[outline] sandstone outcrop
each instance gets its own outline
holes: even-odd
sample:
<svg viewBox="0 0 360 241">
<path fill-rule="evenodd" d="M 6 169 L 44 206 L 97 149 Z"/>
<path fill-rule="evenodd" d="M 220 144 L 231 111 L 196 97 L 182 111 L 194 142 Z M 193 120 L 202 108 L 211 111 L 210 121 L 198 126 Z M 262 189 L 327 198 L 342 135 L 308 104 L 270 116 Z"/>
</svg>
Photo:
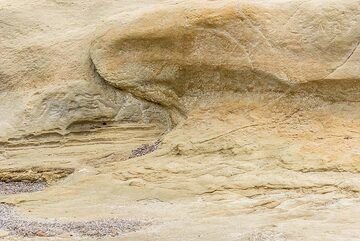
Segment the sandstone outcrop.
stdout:
<svg viewBox="0 0 360 241">
<path fill-rule="evenodd" d="M 360 145 L 360 1 L 322 0 L 297 1 L 291 0 L 218 0 L 184 1 L 140 0 L 74 1 L 52 0 L 31 1 L 3 0 L 0 4 L 0 172 L 0 181 L 45 182 L 49 185 L 40 192 L 18 193 L 11 195 L 0 194 L 0 212 L 10 213 L 27 225 L 26 232 L 36 241 L 36 234 L 47 230 L 30 230 L 34 221 L 40 227 L 57 226 L 50 219 L 79 224 L 93 220 L 133 220 L 147 225 L 126 234 L 116 231 L 117 237 L 111 237 L 111 229 L 105 227 L 107 238 L 118 240 L 355 240 L 359 238 Z M 8 228 L 12 226 L 4 216 L 0 221 L 0 227 L 10 240 L 24 240 L 22 236 Z M 73 240 L 65 227 L 56 233 L 54 240 Z M 75 239 L 91 241 L 91 236 L 80 236 Z"/>
<path fill-rule="evenodd" d="M 359 44 L 360 34 L 360 26 L 359 3 L 355 1 L 346 3 L 333 1 L 321 2 L 312 1 L 303 3 L 291 2 L 279 2 L 269 3 L 265 2 L 229 1 L 201 1 L 196 4 L 163 8 L 146 14 L 128 25 L 111 29 L 93 43 L 91 57 L 99 74 L 109 83 L 138 97 L 172 108 L 183 111 L 189 98 L 209 92 L 231 91 L 236 92 L 261 91 L 271 91 L 284 92 L 291 88 L 300 88 L 307 83 L 310 90 L 317 86 L 319 92 L 331 88 L 329 95 L 333 98 L 340 97 L 358 100 L 360 68 L 359 64 L 360 52 Z"/>
</svg>

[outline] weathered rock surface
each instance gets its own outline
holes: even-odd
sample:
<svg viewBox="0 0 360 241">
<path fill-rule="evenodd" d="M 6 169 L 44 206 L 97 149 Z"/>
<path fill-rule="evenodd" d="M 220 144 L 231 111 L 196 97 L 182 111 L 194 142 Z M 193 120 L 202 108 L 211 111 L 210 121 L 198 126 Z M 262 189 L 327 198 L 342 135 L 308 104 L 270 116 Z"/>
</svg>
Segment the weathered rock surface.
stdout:
<svg viewBox="0 0 360 241">
<path fill-rule="evenodd" d="M 250 91 L 284 91 L 295 86 L 301 88 L 302 83 L 315 83 L 325 89 L 331 86 L 334 91 L 329 94 L 334 98 L 342 92 L 342 97 L 347 94 L 358 101 L 360 68 L 359 63 L 360 50 L 359 46 L 360 28 L 359 2 L 355 1 L 346 3 L 335 1 L 318 2 L 312 1 L 300 4 L 295 1 L 289 2 L 282 1 L 270 3 L 263 1 L 252 2 L 242 1 L 201 1 L 192 5 L 169 7 L 150 12 L 128 25 L 113 28 L 95 42 L 92 47 L 91 56 L 97 70 L 106 81 L 117 87 L 147 100 L 166 106 L 184 109 L 181 99 L 189 96 L 195 96 L 194 92 L 225 91 L 245 92 Z"/>
<path fill-rule="evenodd" d="M 360 143 L 360 1 L 323 0 L 319 1 L 271 0 L 168 1 L 154 0 L 130 1 L 71 1 L 53 0 L 27 1 L 1 0 L 0 5 L 0 170 L 0 180 L 4 182 L 25 181 L 46 181 L 49 185 L 43 191 L 10 195 L 0 194 L 0 202 L 14 205 L 20 220 L 43 220 L 59 220 L 65 223 L 76 223 L 102 219 L 137 220 L 152 224 L 137 231 L 105 238 L 111 240 L 359 240 Z M 90 240 L 85 236 L 70 237 L 67 232 L 51 238 L 55 240 Z M 0 228 L 9 240 L 25 240 L 7 229 L 9 225 Z"/>
</svg>

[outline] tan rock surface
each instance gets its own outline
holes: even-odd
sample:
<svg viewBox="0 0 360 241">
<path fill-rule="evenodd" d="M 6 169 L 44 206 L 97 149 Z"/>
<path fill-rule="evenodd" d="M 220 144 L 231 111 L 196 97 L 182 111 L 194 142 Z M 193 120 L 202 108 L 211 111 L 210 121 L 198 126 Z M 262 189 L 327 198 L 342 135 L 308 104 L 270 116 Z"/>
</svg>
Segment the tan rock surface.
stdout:
<svg viewBox="0 0 360 241">
<path fill-rule="evenodd" d="M 182 110 L 181 99 L 189 95 L 193 96 L 195 91 L 205 92 L 214 91 L 234 91 L 238 92 L 260 90 L 281 91 L 302 83 L 317 82 L 326 85 L 340 85 L 348 90 L 359 87 L 352 82 L 359 79 L 360 71 L 358 63 L 360 31 L 359 1 L 345 3 L 334 1 L 327 1 L 320 3 L 314 1 L 306 2 L 300 6 L 294 2 L 281 1 L 270 4 L 266 1 L 249 2 L 245 1 L 201 1 L 196 4 L 188 6 L 169 7 L 148 13 L 129 25 L 113 28 L 95 42 L 92 47 L 91 56 L 97 70 L 106 81 L 139 97 L 168 106 L 173 106 Z M 342 80 L 334 83 L 333 78 Z"/>
<path fill-rule="evenodd" d="M 18 214 L 24 217 L 44 220 L 79 221 L 107 218 L 119 218 L 151 221 L 151 226 L 115 237 L 107 236 L 106 240 L 359 240 L 360 212 L 360 1 L 322 0 L 298 1 L 282 0 L 230 1 L 169 1 L 153 0 L 131 1 L 73 1 L 51 0 L 29 1 L 0 0 L 0 145 L 0 180 L 41 179 L 49 181 L 50 186 L 41 192 L 0 196 L 0 202 L 14 205 Z M 145 156 L 129 159 L 133 150 L 146 143 L 152 143 L 159 139 L 161 144 L 158 150 Z M 87 236 L 70 236 L 65 233 L 50 240 L 98 240 Z M 36 240 L 40 239 L 10 235 L 6 240 Z"/>
</svg>

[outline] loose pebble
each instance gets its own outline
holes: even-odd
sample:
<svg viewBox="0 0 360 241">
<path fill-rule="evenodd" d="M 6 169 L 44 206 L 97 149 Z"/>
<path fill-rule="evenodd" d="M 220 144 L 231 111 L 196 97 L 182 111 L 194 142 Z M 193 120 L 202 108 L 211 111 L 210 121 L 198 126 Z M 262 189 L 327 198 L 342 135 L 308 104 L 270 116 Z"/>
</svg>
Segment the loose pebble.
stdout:
<svg viewBox="0 0 360 241">
<path fill-rule="evenodd" d="M 47 186 L 47 183 L 45 182 L 27 182 L 23 181 L 19 182 L 1 182 L 0 180 L 0 195 L 6 195 L 22 193 L 29 192 L 33 192 L 40 191 L 44 190 Z"/>
<path fill-rule="evenodd" d="M 137 231 L 143 226 L 150 223 L 120 219 L 105 219 L 89 221 L 79 221 L 65 222 L 41 220 L 19 217 L 14 211 L 14 207 L 6 204 L 0 204 L 0 237 L 4 237 L 4 235 L 12 235 L 26 237 L 45 237 L 58 236 L 66 234 L 73 236 L 103 237 L 108 236 L 118 236 L 123 233 Z"/>
<path fill-rule="evenodd" d="M 151 144 L 145 144 L 134 150 L 132 150 L 132 153 L 130 157 L 129 157 L 130 159 L 133 158 L 145 155 L 149 153 L 153 152 L 157 149 L 161 142 L 162 141 L 158 140 L 155 143 Z"/>
</svg>

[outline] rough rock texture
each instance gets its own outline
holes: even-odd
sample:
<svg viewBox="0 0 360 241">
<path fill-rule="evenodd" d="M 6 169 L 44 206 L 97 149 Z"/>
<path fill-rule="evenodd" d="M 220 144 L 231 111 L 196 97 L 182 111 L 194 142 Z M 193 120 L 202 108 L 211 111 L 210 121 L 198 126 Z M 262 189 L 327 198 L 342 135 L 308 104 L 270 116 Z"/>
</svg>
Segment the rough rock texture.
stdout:
<svg viewBox="0 0 360 241">
<path fill-rule="evenodd" d="M 10 195 L 0 194 L 0 203 L 15 205 L 16 215 L 22 220 L 55 219 L 68 223 L 105 219 L 150 221 L 151 225 L 136 231 L 105 239 L 114 240 L 359 240 L 360 209 L 360 1 L 322 0 L 191 1 L 131 0 L 81 1 L 43 0 L 36 1 L 0 0 L 0 167 L 0 181 L 46 181 L 50 184 L 43 191 Z M 0 231 L 10 240 L 25 240 L 21 235 L 11 235 L 12 231 L 0 226 Z M 57 234 L 51 240 L 72 240 L 70 233 Z M 90 240 L 85 235 L 76 240 Z"/>
<path fill-rule="evenodd" d="M 359 55 L 360 26 L 359 3 L 355 1 L 346 4 L 338 1 L 305 2 L 301 4 L 281 1 L 277 3 L 227 1 L 201 2 L 194 6 L 167 7 L 145 14 L 131 24 L 111 29 L 103 36 L 95 41 L 92 47 L 91 56 L 97 70 L 106 81 L 141 98 L 167 106 L 184 109 L 180 99 L 195 95 L 192 92 L 227 91 L 243 92 L 248 91 L 283 91 L 305 83 L 314 82 L 324 88 L 332 87 L 337 90 L 329 94 L 334 98 L 338 97 L 339 91 L 343 92 L 341 98 L 351 94 L 352 99 L 359 99 L 359 86 L 356 82 L 360 76 Z"/>
</svg>

